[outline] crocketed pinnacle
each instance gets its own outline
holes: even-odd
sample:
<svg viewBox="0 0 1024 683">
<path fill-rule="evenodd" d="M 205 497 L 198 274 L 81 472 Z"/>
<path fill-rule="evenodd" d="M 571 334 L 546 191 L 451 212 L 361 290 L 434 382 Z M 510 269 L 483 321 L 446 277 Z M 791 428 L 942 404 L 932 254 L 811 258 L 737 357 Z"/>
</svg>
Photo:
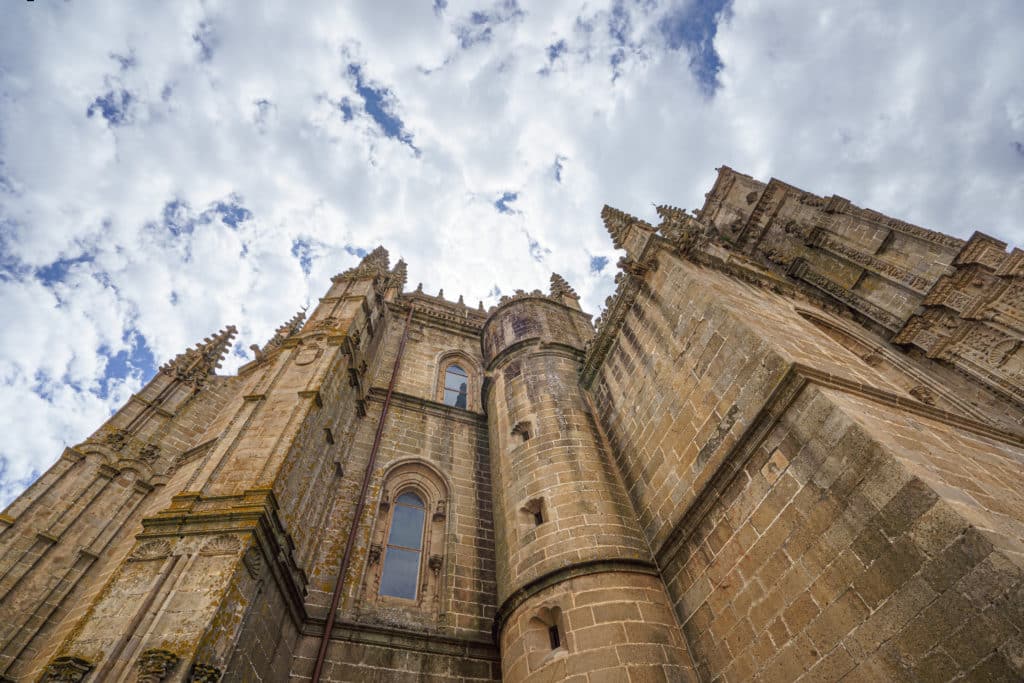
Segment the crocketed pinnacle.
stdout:
<svg viewBox="0 0 1024 683">
<path fill-rule="evenodd" d="M 630 226 L 637 224 L 649 230 L 653 230 L 652 226 L 636 217 L 607 205 L 602 208 L 601 216 L 607 230 L 612 237 L 613 243 L 616 248 L 624 248 L 627 236 Z"/>
<path fill-rule="evenodd" d="M 334 277 L 338 279 L 347 279 L 371 277 L 387 274 L 389 271 L 389 255 L 387 250 L 383 246 L 379 246 L 366 255 L 358 265 Z"/>
<path fill-rule="evenodd" d="M 401 293 L 405 288 L 407 281 L 407 266 L 404 259 L 399 259 L 391 273 L 391 281 L 390 286 L 397 288 L 398 292 Z"/>
<path fill-rule="evenodd" d="M 656 205 L 656 211 L 663 221 L 681 221 L 690 217 L 686 210 L 681 208 L 669 205 Z"/>
<path fill-rule="evenodd" d="M 567 297 L 576 299 L 580 298 L 574 290 L 562 276 L 556 273 L 552 273 L 550 280 L 550 296 L 553 298 Z"/>
<path fill-rule="evenodd" d="M 180 380 L 199 385 L 219 367 L 224 356 L 230 348 L 232 340 L 238 332 L 234 325 L 229 325 L 217 333 L 205 339 L 194 347 L 188 349 L 160 367 L 160 372 Z"/>
<path fill-rule="evenodd" d="M 284 341 L 298 333 L 302 329 L 306 316 L 306 307 L 304 307 L 291 318 L 279 327 L 269 341 L 263 346 L 262 353 L 267 353 L 281 346 Z"/>
</svg>

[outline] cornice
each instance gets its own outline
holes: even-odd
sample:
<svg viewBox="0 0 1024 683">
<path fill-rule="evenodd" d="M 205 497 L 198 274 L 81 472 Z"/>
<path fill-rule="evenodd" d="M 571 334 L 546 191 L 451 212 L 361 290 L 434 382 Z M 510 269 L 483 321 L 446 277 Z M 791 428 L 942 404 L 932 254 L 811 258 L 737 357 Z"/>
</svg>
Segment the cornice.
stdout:
<svg viewBox="0 0 1024 683">
<path fill-rule="evenodd" d="M 487 422 L 486 414 L 450 406 L 441 402 L 400 392 L 393 391 L 391 400 L 393 405 L 407 410 L 424 413 L 436 417 L 452 420 L 486 428 Z M 383 403 L 387 392 L 385 388 L 377 387 L 371 387 L 366 397 L 368 401 Z"/>
</svg>

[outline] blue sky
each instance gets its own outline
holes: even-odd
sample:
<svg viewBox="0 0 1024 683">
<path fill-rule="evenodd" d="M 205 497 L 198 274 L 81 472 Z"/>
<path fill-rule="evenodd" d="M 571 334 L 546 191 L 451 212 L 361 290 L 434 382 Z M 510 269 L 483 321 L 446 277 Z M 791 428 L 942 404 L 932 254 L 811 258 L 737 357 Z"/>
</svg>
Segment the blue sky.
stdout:
<svg viewBox="0 0 1024 683">
<path fill-rule="evenodd" d="M 655 221 L 654 204 L 699 208 L 721 163 L 766 179 L 773 176 L 821 194 L 838 193 L 863 206 L 963 237 L 978 229 L 1020 245 L 1024 234 L 1024 5 L 1014 0 L 969 4 L 960 2 L 671 0 L 548 2 L 373 1 L 342 3 L 252 3 L 244 14 L 232 2 L 187 0 L 163 4 L 8 2 L 0 4 L 0 302 L 6 324 L 0 330 L 0 504 L 7 501 L 59 456 L 63 446 L 78 443 L 175 353 L 230 322 L 241 332 L 225 371 L 233 370 L 285 320 L 324 292 L 331 278 L 379 243 L 408 261 L 410 286 L 491 305 L 504 290 L 545 288 L 552 270 L 564 275 L 595 314 L 612 287 L 617 255 L 598 218 L 603 203 Z"/>
</svg>

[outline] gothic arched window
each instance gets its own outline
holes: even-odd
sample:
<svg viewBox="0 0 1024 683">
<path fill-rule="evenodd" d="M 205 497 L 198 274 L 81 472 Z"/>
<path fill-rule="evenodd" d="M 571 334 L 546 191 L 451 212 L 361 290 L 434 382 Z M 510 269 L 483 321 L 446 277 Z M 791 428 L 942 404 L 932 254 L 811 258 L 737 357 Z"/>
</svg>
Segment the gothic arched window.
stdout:
<svg viewBox="0 0 1024 683">
<path fill-rule="evenodd" d="M 398 496 L 395 501 L 384 559 L 379 594 L 413 600 L 416 596 L 421 561 L 424 525 L 426 511 L 424 502 L 415 492 L 408 491 Z"/>
<path fill-rule="evenodd" d="M 444 378 L 444 387 L 443 402 L 448 405 L 465 409 L 467 408 L 468 383 L 468 374 L 462 367 L 456 364 L 452 364 L 446 368 Z"/>
</svg>

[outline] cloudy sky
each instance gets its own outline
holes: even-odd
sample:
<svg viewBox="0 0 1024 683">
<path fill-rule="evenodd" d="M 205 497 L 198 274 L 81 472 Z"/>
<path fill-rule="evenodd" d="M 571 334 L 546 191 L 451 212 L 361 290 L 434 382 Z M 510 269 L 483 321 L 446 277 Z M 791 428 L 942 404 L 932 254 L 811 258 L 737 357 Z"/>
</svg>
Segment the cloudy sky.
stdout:
<svg viewBox="0 0 1024 683">
<path fill-rule="evenodd" d="M 7 0 L 0 9 L 0 506 L 91 431 L 175 353 L 229 322 L 239 326 L 238 346 L 225 371 L 246 361 L 248 344 L 265 341 L 274 327 L 324 292 L 331 276 L 380 243 L 409 263 L 410 285 L 490 306 L 501 292 L 545 287 L 552 270 L 565 275 L 595 314 L 611 287 L 616 255 L 598 217 L 604 202 L 654 221 L 655 202 L 698 208 L 722 163 L 767 180 L 771 175 L 820 194 L 838 193 L 864 206 L 963 237 L 978 229 L 1019 245 L 1024 238 L 1024 5 L 1018 0 L 893 2 L 889 0 L 676 0 L 555 2 L 423 0 L 305 3 L 216 2 L 122 3 Z"/>
</svg>

